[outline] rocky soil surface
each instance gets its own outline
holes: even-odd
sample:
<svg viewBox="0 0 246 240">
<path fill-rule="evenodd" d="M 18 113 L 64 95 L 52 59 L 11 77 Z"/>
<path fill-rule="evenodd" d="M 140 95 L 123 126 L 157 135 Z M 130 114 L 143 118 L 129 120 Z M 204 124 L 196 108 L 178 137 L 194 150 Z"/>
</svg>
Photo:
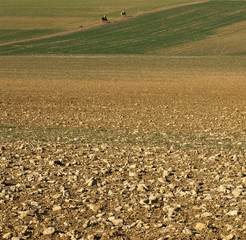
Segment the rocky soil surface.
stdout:
<svg viewBox="0 0 246 240">
<path fill-rule="evenodd" d="M 221 239 L 225 240 L 246 239 L 246 115 L 245 78 L 232 79 L 222 75 L 217 78 L 199 78 L 195 80 L 188 77 L 183 82 L 112 82 L 50 81 L 48 85 L 46 81 L 17 80 L 13 81 L 1 80 L 4 91 L 1 91 L 0 107 L 1 134 L 0 143 L 0 239 L 147 239 Z"/>
<path fill-rule="evenodd" d="M 1 221 L 0 230 L 2 239 L 171 239 L 246 239 L 246 181 L 245 154 L 234 155 L 223 152 L 212 152 L 192 150 L 169 150 L 157 147 L 150 148 L 130 147 L 112 147 L 105 145 L 91 145 L 23 143 L 16 142 L 2 144 L 0 154 L 1 158 L 0 165 L 1 169 L 0 190 Z"/>
</svg>

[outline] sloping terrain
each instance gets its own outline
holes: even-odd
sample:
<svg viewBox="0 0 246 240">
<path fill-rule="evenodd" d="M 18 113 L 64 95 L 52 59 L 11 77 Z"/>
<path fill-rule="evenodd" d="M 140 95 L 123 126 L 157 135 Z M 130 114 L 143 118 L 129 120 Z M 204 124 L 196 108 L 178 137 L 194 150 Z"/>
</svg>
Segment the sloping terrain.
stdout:
<svg viewBox="0 0 246 240">
<path fill-rule="evenodd" d="M 246 102 L 245 11 L 246 1 L 211 1 L 206 3 L 151 13 L 89 29 L 51 38 L 0 46 L 0 54 L 14 56 L 0 56 L 0 239 L 26 240 L 107 240 L 143 240 L 210 239 L 227 240 L 246 239 Z"/>
<path fill-rule="evenodd" d="M 246 70 L 244 57 L 218 57 L 186 58 L 154 56 L 114 56 L 35 57 L 30 56 L 16 57 L 0 57 L 0 185 L 0 239 L 60 240 L 105 239 L 151 240 L 156 239 L 220 239 L 225 240 L 246 239 L 246 89 Z"/>
<path fill-rule="evenodd" d="M 29 0 L 12 0 L 10 1 L 0 0 L 0 43 L 9 41 L 26 39 L 31 37 L 35 37 L 77 28 L 82 25 L 85 26 L 97 23 L 99 23 L 100 18 L 103 14 L 107 14 L 109 18 L 115 18 L 120 16 L 120 12 L 124 9 L 130 14 L 158 7 L 171 5 L 188 2 L 193 0 L 165 0 L 167 1 L 158 0 L 151 2 L 146 0 L 138 1 L 120 0 L 116 1 L 112 0 L 107 0 L 98 2 L 97 0 L 71 0 L 67 1 L 61 0 L 55 0 L 51 1 L 47 0 L 37 0 L 33 1 Z"/>
<path fill-rule="evenodd" d="M 1 37 L 4 39 L 2 41 L 7 37 L 7 40 L 9 36 L 10 38 L 12 33 L 13 33 L 17 36 L 22 37 L 24 39 L 19 39 L 11 41 L 11 37 L 8 41 L 4 40 L 7 42 L 0 43 L 0 46 L 14 44 L 12 43 L 28 42 L 26 41 L 45 39 L 53 37 L 62 36 L 71 34 L 75 32 L 83 31 L 84 30 L 98 27 L 102 25 L 101 18 L 102 14 L 97 20 L 96 23 L 90 22 L 90 24 L 86 25 L 81 25 L 78 27 L 66 30 L 67 31 L 58 31 L 54 29 L 54 33 L 48 33 L 50 30 L 45 29 L 41 30 L 28 30 L 23 33 L 23 37 L 21 34 L 23 32 L 21 31 L 11 30 L 9 35 L 7 30 L 5 35 L 5 31 L 2 31 Z M 164 6 L 155 8 L 148 9 L 136 12 L 131 14 L 127 13 L 127 18 L 125 17 L 118 17 L 110 18 L 110 23 L 112 23 L 126 20 L 130 17 L 131 18 L 145 14 L 150 13 L 156 12 L 160 11 L 189 5 L 198 4 L 203 2 L 207 2 L 209 0 L 198 0 L 200 1 L 196 1 L 181 3 L 174 4 L 174 2 L 170 5 L 169 6 L 167 1 Z M 38 34 L 41 36 L 36 36 L 34 35 Z M 100 19 L 100 23 L 98 20 Z M 31 37 L 32 35 L 33 33 L 33 37 Z M 44 33 L 47 32 L 46 34 Z"/>
<path fill-rule="evenodd" d="M 161 52 L 163 54 L 181 54 L 183 53 L 175 50 L 194 43 L 194 48 L 189 52 L 184 50 L 184 54 L 189 55 L 208 55 L 203 49 L 210 48 L 204 43 L 200 45 L 200 41 L 208 41 L 212 39 L 218 39 L 216 50 L 208 52 L 213 55 L 245 55 L 244 48 L 240 49 L 233 46 L 244 46 L 245 38 L 245 31 L 242 26 L 246 19 L 246 1 L 211 1 L 206 3 L 190 5 L 143 15 L 125 21 L 108 24 L 95 28 L 73 33 L 69 35 L 54 37 L 52 38 L 14 44 L 0 47 L 0 54 L 8 55 L 11 54 L 157 54 Z M 223 51 L 228 45 L 232 40 L 234 45 L 227 51 Z M 233 31 L 225 31 L 222 29 L 233 29 Z M 233 37 L 235 31 L 238 37 Z"/>
<path fill-rule="evenodd" d="M 177 55 L 198 55 L 209 56 L 213 55 L 217 56 L 222 55 L 246 55 L 246 20 L 241 22 L 237 23 L 218 29 L 215 34 L 205 39 L 198 41 L 190 43 L 184 44 L 166 49 L 161 49 L 157 52 L 158 54 Z"/>
</svg>

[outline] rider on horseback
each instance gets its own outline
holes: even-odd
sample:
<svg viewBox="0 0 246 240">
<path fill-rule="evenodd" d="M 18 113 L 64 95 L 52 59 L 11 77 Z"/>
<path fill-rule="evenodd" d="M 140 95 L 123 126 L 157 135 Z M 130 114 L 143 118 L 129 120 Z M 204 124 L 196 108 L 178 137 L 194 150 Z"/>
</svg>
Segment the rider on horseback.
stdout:
<svg viewBox="0 0 246 240">
<path fill-rule="evenodd" d="M 122 10 L 121 14 L 122 16 L 126 16 L 126 14 L 125 10 Z"/>
<path fill-rule="evenodd" d="M 107 21 L 107 18 L 105 14 L 101 19 L 103 20 L 101 21 Z"/>
</svg>

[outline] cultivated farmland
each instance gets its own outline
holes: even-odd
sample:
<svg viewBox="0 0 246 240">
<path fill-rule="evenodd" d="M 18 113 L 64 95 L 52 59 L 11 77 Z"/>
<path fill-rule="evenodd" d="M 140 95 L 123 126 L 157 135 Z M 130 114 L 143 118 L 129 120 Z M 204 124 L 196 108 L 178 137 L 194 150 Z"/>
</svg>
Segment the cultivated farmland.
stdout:
<svg viewBox="0 0 246 240">
<path fill-rule="evenodd" d="M 167 1 L 156 0 L 151 2 L 146 0 L 139 1 L 139 0 L 132 1 L 118 0 L 119 1 L 108 0 L 99 2 L 95 0 L 88 1 L 84 0 L 72 0 L 68 1 L 62 0 L 55 0 L 51 1 L 47 0 L 37 0 L 33 1 L 29 0 L 12 0 L 10 1 L 0 0 L 0 42 L 5 42 L 9 41 L 25 39 L 63 31 L 66 30 L 76 29 L 81 25 L 85 26 L 98 23 L 103 14 L 107 14 L 109 18 L 118 18 L 122 9 L 126 9 L 128 14 L 133 14 L 140 11 L 144 11 L 149 9 L 183 3 L 192 2 L 192 0 L 165 0 Z"/>
<path fill-rule="evenodd" d="M 210 1 L 198 4 L 187 5 L 127 18 L 123 21 L 119 21 L 109 24 L 99 24 L 99 27 L 91 28 L 73 32 L 65 35 L 50 37 L 51 38 L 16 43 L 0 46 L 0 55 L 17 54 L 17 55 L 44 54 L 144 54 L 181 55 L 245 55 L 246 37 L 245 27 L 246 17 L 246 1 Z"/>
<path fill-rule="evenodd" d="M 182 6 L 150 13 L 114 22 L 56 37 L 8 44 L 0 47 L 0 72 L 0 239 L 158 239 L 246 239 L 246 100 L 245 15 L 245 1 L 210 1 L 198 4 Z M 103 45 L 97 38 L 106 35 Z M 144 30 L 151 37 L 145 38 Z"/>
<path fill-rule="evenodd" d="M 78 57 L 1 57 L 1 183 L 1 232 L 3 237 L 16 236 L 32 239 L 157 239 L 163 237 L 170 239 L 192 239 L 238 237 L 245 238 L 245 169 L 246 109 L 245 58 L 175 58 L 124 56 L 84 56 Z"/>
</svg>

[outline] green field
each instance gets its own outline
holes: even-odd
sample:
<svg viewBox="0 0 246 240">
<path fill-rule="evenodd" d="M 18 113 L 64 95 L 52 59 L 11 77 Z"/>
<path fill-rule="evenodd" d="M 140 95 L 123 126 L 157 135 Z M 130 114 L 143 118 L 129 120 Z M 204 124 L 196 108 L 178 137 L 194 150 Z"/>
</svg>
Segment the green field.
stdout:
<svg viewBox="0 0 246 240">
<path fill-rule="evenodd" d="M 0 55 L 53 54 L 151 54 L 174 55 L 246 55 L 246 33 L 245 29 L 246 13 L 246 1 L 211 1 L 205 3 L 185 6 L 147 14 L 143 15 L 123 21 L 103 25 L 99 27 L 86 30 L 62 36 L 4 46 L 0 46 Z M 213 39 L 220 39 L 214 48 L 209 47 Z M 204 40 L 209 41 L 202 44 L 198 44 Z"/>
<path fill-rule="evenodd" d="M 170 0 L 164 1 L 158 0 L 151 2 L 146 0 L 126 1 L 121 0 L 117 1 L 109 0 L 100 1 L 92 0 L 72 0 L 68 1 L 62 0 L 56 0 L 52 1 L 44 0 L 38 0 L 34 1 L 28 0 L 12 0 L 8 1 L 4 0 L 0 0 L 0 43 L 43 35 L 65 30 L 76 28 L 82 25 L 86 25 L 94 23 L 98 23 L 100 18 L 103 14 L 107 14 L 110 18 L 119 17 L 122 9 L 125 9 L 129 14 L 138 11 L 161 6 L 187 2 L 191 2 L 193 0 Z"/>
</svg>

